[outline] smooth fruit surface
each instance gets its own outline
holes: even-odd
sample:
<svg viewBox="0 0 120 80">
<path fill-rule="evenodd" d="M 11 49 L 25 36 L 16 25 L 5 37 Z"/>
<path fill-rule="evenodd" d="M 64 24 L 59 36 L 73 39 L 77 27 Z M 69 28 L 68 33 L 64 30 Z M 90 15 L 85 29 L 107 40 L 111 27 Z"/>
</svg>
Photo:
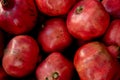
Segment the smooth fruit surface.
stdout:
<svg viewBox="0 0 120 80">
<path fill-rule="evenodd" d="M 106 32 L 105 36 L 104 34 L 104 39 L 103 39 L 106 44 L 109 45 L 115 45 L 120 46 L 120 32 L 119 34 L 120 30 L 120 20 L 118 19 L 114 20 L 113 20 L 110 25 L 107 31 Z"/>
<path fill-rule="evenodd" d="M 88 43 L 79 48 L 76 53 L 74 59 L 74 64 L 77 71 L 81 79 L 82 80 L 113 80 L 117 73 L 117 68 L 118 64 L 116 62 L 112 57 L 107 51 L 104 45 L 98 42 L 92 42 Z"/>
<path fill-rule="evenodd" d="M 102 3 L 108 13 L 114 18 L 119 18 L 120 20 L 120 0 L 102 0 Z"/>
<path fill-rule="evenodd" d="M 50 15 L 48 16 L 53 16 L 64 15 L 68 13 L 71 7 L 75 4 L 76 0 L 35 0 L 38 7 L 40 11 L 44 13 L 45 14 Z"/>
<path fill-rule="evenodd" d="M 20 78 L 18 77 L 23 77 L 31 73 L 34 69 L 36 65 L 38 58 L 39 48 L 36 42 L 32 37 L 25 35 L 20 35 L 15 37 L 8 43 L 8 44 L 6 48 L 6 50 L 3 57 L 2 63 L 4 70 L 11 76 L 16 77 Z"/>
<path fill-rule="evenodd" d="M 83 1 L 79 1 L 72 9 L 69 13 L 67 19 L 67 26 L 68 30 L 75 38 L 85 40 L 85 41 L 87 40 L 91 40 L 95 38 L 100 37 L 102 35 L 103 35 L 107 28 L 108 27 L 110 18 L 108 13 L 106 12 L 104 8 L 99 1 L 95 0 L 81 0 Z"/>
<path fill-rule="evenodd" d="M 72 63 L 60 53 L 58 52 L 54 52 L 52 53 L 40 64 L 36 70 L 36 74 L 37 80 L 71 80 L 74 68 Z"/>
<path fill-rule="evenodd" d="M 54 18 L 52 19 L 51 19 L 47 21 L 46 22 L 43 27 L 42 30 L 41 29 L 38 36 L 38 40 L 40 44 L 45 52 L 49 53 L 57 51 L 62 51 L 71 44 L 72 40 L 71 36 L 68 32 L 67 27 L 64 20 L 60 18 Z"/>
<path fill-rule="evenodd" d="M 34 1 L 35 0 L 0 0 L 0 28 L 1 28 L 5 31 L 12 34 L 22 34 L 29 31 L 35 26 L 37 18 L 37 13 L 38 15 L 36 8 Z"/>
</svg>

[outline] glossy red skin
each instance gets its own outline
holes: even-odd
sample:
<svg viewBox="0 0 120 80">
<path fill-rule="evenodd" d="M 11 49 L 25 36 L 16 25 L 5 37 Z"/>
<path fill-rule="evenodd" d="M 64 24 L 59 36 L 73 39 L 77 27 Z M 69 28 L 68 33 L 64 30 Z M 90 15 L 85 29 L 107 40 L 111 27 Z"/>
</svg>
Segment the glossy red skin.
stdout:
<svg viewBox="0 0 120 80">
<path fill-rule="evenodd" d="M 120 0 L 102 0 L 102 3 L 108 13 L 114 18 L 120 18 Z"/>
<path fill-rule="evenodd" d="M 46 77 L 48 77 L 48 80 L 71 80 L 72 78 L 74 68 L 72 63 L 64 57 L 61 53 L 57 52 L 54 52 L 52 53 L 40 64 L 36 70 L 36 74 L 37 80 L 47 80 Z M 57 79 L 52 78 L 52 76 L 54 72 L 57 72 L 59 76 L 58 75 Z"/>
<path fill-rule="evenodd" d="M 21 78 L 19 77 L 23 77 L 31 73 L 34 69 L 36 65 L 38 58 L 39 48 L 36 42 L 32 37 L 25 35 L 21 35 L 14 37 L 8 44 L 2 60 L 2 64 L 5 71 L 11 76 Z"/>
<path fill-rule="evenodd" d="M 50 16 L 54 16 L 63 15 L 67 14 L 71 7 L 75 4 L 76 0 L 35 0 L 39 10 L 45 14 L 49 15 Z"/>
<path fill-rule="evenodd" d="M 106 33 L 103 40 L 104 40 L 104 42 L 108 45 L 115 45 L 120 46 L 120 20 L 119 19 L 117 20 L 113 20 L 110 25 L 107 31 L 106 32 Z"/>
<path fill-rule="evenodd" d="M 9 3 L 13 5 L 14 6 L 10 7 L 10 10 L 8 6 L 7 10 L 4 6 L 3 8 L 1 2 L 3 0 L 0 0 L 0 27 L 5 31 L 12 34 L 21 34 L 25 33 L 29 31 L 34 27 L 35 27 L 36 22 L 37 18 L 37 13 L 38 15 L 36 8 L 34 1 L 35 0 L 13 0 Z"/>
<path fill-rule="evenodd" d="M 67 27 L 69 31 L 75 38 L 84 40 L 87 41 L 85 40 L 90 40 L 92 39 L 100 36 L 104 34 L 103 33 L 107 30 L 106 29 L 108 26 L 110 18 L 108 13 L 106 12 L 104 8 L 101 4 L 101 3 L 96 0 L 81 0 L 83 1 L 79 1 L 73 8 L 69 13 L 67 19 Z M 76 10 L 80 7 L 82 7 L 82 9 L 80 13 L 79 14 Z"/>
<path fill-rule="evenodd" d="M 39 32 L 38 39 L 39 42 L 45 52 L 50 53 L 56 51 L 62 51 L 71 44 L 72 39 L 69 33 L 68 32 L 66 25 L 63 19 L 59 18 L 53 18 L 55 19 L 51 19 L 47 21 L 46 22 L 44 25 L 43 29 Z"/>
<path fill-rule="evenodd" d="M 3 67 L 0 66 L 0 80 L 9 80 L 7 78 L 8 76 L 6 72 L 4 71 Z"/>
<path fill-rule="evenodd" d="M 117 72 L 117 68 L 118 64 L 107 51 L 104 45 L 98 42 L 91 42 L 89 43 L 84 45 L 78 49 L 75 55 L 74 60 L 74 65 L 79 75 L 80 79 L 81 80 L 114 80 L 114 76 L 116 76 Z"/>
</svg>

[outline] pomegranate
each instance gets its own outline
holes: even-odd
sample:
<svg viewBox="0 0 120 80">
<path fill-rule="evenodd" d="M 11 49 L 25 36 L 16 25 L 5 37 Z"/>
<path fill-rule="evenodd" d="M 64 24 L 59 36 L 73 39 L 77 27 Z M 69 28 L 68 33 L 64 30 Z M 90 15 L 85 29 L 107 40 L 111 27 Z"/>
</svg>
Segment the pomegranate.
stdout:
<svg viewBox="0 0 120 80">
<path fill-rule="evenodd" d="M 40 11 L 44 13 L 45 14 L 49 15 L 50 16 L 54 16 L 63 15 L 67 14 L 73 5 L 75 4 L 76 0 L 35 0 L 38 7 Z"/>
<path fill-rule="evenodd" d="M 99 1 L 95 0 L 82 0 L 78 2 L 68 14 L 67 21 L 67 27 L 69 32 L 76 38 L 80 40 L 84 40 L 84 41 L 88 40 L 92 40 L 93 39 L 101 36 L 102 35 L 103 35 L 107 28 L 108 27 L 110 18 L 108 13 L 107 13 L 102 5 Z"/>
<path fill-rule="evenodd" d="M 39 48 L 36 42 L 32 37 L 25 35 L 21 35 L 14 37 L 8 44 L 6 48 L 6 50 L 3 57 L 2 62 L 3 67 L 7 74 L 14 77 L 20 78 L 25 76 L 29 74 L 35 69 L 36 65 L 39 55 L 38 52 L 39 54 Z"/>
<path fill-rule="evenodd" d="M 106 44 L 109 45 L 115 45 L 120 46 L 120 33 L 119 35 L 120 29 L 120 20 L 118 19 L 114 20 L 113 20 L 110 25 L 104 36 L 104 39 L 103 39 Z"/>
<path fill-rule="evenodd" d="M 120 0 L 102 0 L 102 3 L 108 13 L 115 19 L 115 18 L 119 18 L 120 20 Z"/>
<path fill-rule="evenodd" d="M 52 19 L 51 19 L 47 21 L 46 22 L 43 26 L 42 31 L 41 29 L 38 36 L 38 40 L 40 44 L 45 52 L 49 53 L 57 51 L 61 51 L 60 52 L 62 51 L 71 44 L 72 40 L 71 36 L 68 32 L 67 27 L 64 20 L 60 18 L 54 18 Z"/>
<path fill-rule="evenodd" d="M 54 52 L 52 53 L 40 64 L 36 70 L 36 74 L 37 80 L 71 80 L 74 68 L 72 63 L 70 62 L 72 61 L 70 61 L 64 57 L 61 53 L 57 52 Z"/>
<path fill-rule="evenodd" d="M 90 42 L 86 44 L 79 48 L 76 53 L 74 59 L 74 65 L 81 79 L 82 80 L 114 80 L 114 78 L 118 72 L 117 73 L 118 66 L 117 68 L 118 64 L 117 61 L 109 54 L 106 48 L 102 43 L 98 42 Z"/>
<path fill-rule="evenodd" d="M 29 31 L 34 27 L 35 27 L 36 22 L 38 13 L 37 12 L 36 7 L 34 1 L 35 0 L 0 0 L 0 28 L 1 28 L 5 31 L 12 34 L 22 34 Z"/>
</svg>

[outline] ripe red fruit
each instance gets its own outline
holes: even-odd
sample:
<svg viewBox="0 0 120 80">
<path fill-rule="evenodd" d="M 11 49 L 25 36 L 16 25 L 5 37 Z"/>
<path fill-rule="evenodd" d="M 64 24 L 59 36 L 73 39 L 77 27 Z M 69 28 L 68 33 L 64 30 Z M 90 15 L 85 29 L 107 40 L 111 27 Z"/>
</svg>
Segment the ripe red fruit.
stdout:
<svg viewBox="0 0 120 80">
<path fill-rule="evenodd" d="M 102 0 L 102 3 L 108 13 L 114 18 L 120 18 L 120 0 Z"/>
<path fill-rule="evenodd" d="M 120 48 L 119 50 L 120 44 L 120 33 L 119 35 L 120 31 L 120 20 L 118 19 L 114 20 L 113 20 L 110 25 L 108 29 L 104 35 L 104 36 L 103 40 L 106 45 L 107 46 L 108 46 L 109 53 L 110 52 L 113 56 L 113 57 L 117 58 L 119 54 L 119 52 Z"/>
<path fill-rule="evenodd" d="M 4 69 L 10 76 L 16 77 L 20 78 L 18 77 L 23 77 L 31 73 L 34 69 L 36 65 L 38 58 L 39 48 L 36 42 L 32 37 L 25 35 L 20 35 L 15 37 L 8 43 L 8 44 L 2 60 L 2 64 Z"/>
<path fill-rule="evenodd" d="M 64 57 L 61 53 L 57 52 L 54 52 L 50 54 L 38 67 L 36 71 L 36 74 L 37 80 L 71 80 L 74 68 L 72 63 Z"/>
<path fill-rule="evenodd" d="M 104 39 L 103 39 L 106 44 L 109 45 L 115 45 L 120 46 L 120 20 L 119 19 L 117 20 L 113 20 L 110 25 L 108 29 L 105 34 Z"/>
<path fill-rule="evenodd" d="M 35 26 L 37 18 L 37 12 L 36 7 L 34 1 L 35 0 L 0 0 L 0 28 L 1 28 L 7 32 L 13 34 L 21 34 L 29 31 Z"/>
<path fill-rule="evenodd" d="M 50 16 L 54 16 L 63 15 L 67 14 L 71 7 L 75 4 L 76 0 L 35 0 L 38 7 L 40 11 L 44 13 L 45 14 L 49 15 Z"/>
<path fill-rule="evenodd" d="M 62 51 L 67 47 L 69 46 L 72 40 L 72 39 L 69 33 L 68 33 L 66 25 L 64 20 L 60 18 L 53 18 L 55 19 L 51 19 L 47 21 L 44 25 L 42 30 L 40 31 L 38 36 L 38 40 L 42 47 L 45 52 L 50 53 L 56 51 Z"/>
<path fill-rule="evenodd" d="M 74 65 L 81 79 L 82 80 L 114 80 L 115 75 L 116 77 L 117 72 L 117 68 L 118 64 L 116 60 L 107 52 L 106 48 L 102 43 L 96 42 L 91 42 L 89 43 L 84 45 L 78 49 L 75 55 L 74 60 Z"/>
<path fill-rule="evenodd" d="M 85 40 L 90 40 L 92 39 L 100 36 L 103 35 L 103 34 L 106 30 L 109 24 L 109 22 L 110 18 L 108 13 L 106 12 L 104 8 L 99 1 L 95 0 L 83 0 L 79 2 L 78 2 L 69 13 L 67 19 L 67 26 L 68 30 L 75 38 Z"/>
</svg>

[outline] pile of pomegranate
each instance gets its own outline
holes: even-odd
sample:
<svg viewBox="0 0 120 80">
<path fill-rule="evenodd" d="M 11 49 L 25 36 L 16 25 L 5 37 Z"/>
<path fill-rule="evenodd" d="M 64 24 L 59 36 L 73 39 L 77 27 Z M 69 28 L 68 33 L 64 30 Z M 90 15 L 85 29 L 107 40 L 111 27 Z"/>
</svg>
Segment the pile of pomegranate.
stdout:
<svg viewBox="0 0 120 80">
<path fill-rule="evenodd" d="M 0 80 L 120 80 L 120 22 L 120 0 L 0 0 L 0 62 Z"/>
</svg>

